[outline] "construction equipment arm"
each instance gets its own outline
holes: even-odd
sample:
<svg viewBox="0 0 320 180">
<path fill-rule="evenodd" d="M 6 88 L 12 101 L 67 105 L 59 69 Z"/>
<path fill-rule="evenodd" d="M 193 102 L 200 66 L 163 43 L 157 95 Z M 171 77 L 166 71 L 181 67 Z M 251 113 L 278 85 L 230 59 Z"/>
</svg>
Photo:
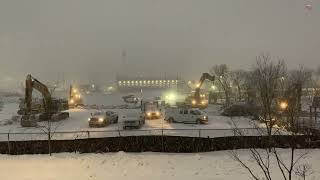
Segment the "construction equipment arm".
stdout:
<svg viewBox="0 0 320 180">
<path fill-rule="evenodd" d="M 195 88 L 195 92 L 194 96 L 196 101 L 199 102 L 200 100 L 200 90 L 202 86 L 204 81 L 207 80 L 209 80 L 213 82 L 215 79 L 216 78 L 208 73 L 203 73 L 200 79 L 199 84 L 198 83 L 196 90 Z"/>
<path fill-rule="evenodd" d="M 27 113 L 31 113 L 31 109 L 32 95 L 33 88 L 37 90 L 42 94 L 44 101 L 44 106 L 45 112 L 50 113 L 49 111 L 51 108 L 51 104 L 52 100 L 51 95 L 48 88 L 43 84 L 41 82 L 34 78 L 29 74 L 28 76 L 27 74 L 26 84 L 25 97 L 25 101 L 27 109 Z"/>
</svg>

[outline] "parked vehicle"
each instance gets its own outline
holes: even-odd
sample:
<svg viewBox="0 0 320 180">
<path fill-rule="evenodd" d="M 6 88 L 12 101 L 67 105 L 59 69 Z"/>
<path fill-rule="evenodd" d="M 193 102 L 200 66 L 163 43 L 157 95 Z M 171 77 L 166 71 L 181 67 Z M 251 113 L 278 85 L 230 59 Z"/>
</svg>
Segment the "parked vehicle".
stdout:
<svg viewBox="0 0 320 180">
<path fill-rule="evenodd" d="M 138 129 L 139 128 L 143 125 L 145 124 L 145 120 L 143 116 L 139 113 L 129 113 L 127 114 L 122 117 L 123 119 L 123 129 L 134 128 Z"/>
<path fill-rule="evenodd" d="M 104 127 L 110 124 L 117 123 L 118 121 L 118 115 L 115 113 L 111 111 L 104 112 L 102 111 L 95 111 L 97 112 L 91 113 L 91 118 L 88 118 L 89 126 L 90 127 Z"/>
<path fill-rule="evenodd" d="M 167 108 L 165 112 L 165 120 L 170 123 L 174 122 L 183 123 L 187 123 L 206 124 L 208 121 L 208 117 L 206 113 L 196 108 L 183 108 L 169 107 L 171 108 Z"/>
<path fill-rule="evenodd" d="M 134 104 L 138 103 L 139 100 L 138 97 L 134 96 L 136 95 L 131 94 L 130 95 L 124 96 L 121 98 L 125 101 L 123 102 L 130 103 L 134 103 Z"/>
<path fill-rule="evenodd" d="M 108 120 L 109 120 L 111 124 L 115 123 L 119 123 L 118 122 L 119 117 L 117 113 L 112 111 L 106 111 L 106 116 Z"/>
</svg>

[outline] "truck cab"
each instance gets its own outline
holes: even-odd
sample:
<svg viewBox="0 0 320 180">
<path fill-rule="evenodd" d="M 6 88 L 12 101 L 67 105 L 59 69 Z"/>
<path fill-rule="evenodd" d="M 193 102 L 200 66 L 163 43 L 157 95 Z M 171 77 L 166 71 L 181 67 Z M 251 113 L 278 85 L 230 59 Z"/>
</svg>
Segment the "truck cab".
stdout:
<svg viewBox="0 0 320 180">
<path fill-rule="evenodd" d="M 160 119 L 161 117 L 161 112 L 160 110 L 158 101 L 144 101 L 146 102 L 142 102 L 141 106 L 141 110 L 142 114 L 143 115 L 145 119 L 150 119 L 148 120 L 155 119 Z"/>
<path fill-rule="evenodd" d="M 203 124 L 207 124 L 208 122 L 208 118 L 207 114 L 200 110 L 196 108 L 181 108 L 169 107 L 171 108 L 167 108 L 165 112 L 165 120 L 170 123 L 174 122 L 183 123 L 188 123 Z"/>
</svg>

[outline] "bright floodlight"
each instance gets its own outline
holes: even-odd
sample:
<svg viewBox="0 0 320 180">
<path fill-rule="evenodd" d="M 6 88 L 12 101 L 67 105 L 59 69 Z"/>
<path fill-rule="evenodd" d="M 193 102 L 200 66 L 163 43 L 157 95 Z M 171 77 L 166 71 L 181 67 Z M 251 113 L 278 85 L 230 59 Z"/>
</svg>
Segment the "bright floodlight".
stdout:
<svg viewBox="0 0 320 180">
<path fill-rule="evenodd" d="M 168 98 L 170 99 L 168 100 L 175 100 L 176 97 L 175 94 L 171 93 Z"/>
<path fill-rule="evenodd" d="M 196 100 L 192 100 L 192 105 L 196 105 Z"/>
<path fill-rule="evenodd" d="M 284 101 L 280 103 L 280 108 L 283 110 L 287 109 L 288 105 L 288 103 Z"/>
</svg>

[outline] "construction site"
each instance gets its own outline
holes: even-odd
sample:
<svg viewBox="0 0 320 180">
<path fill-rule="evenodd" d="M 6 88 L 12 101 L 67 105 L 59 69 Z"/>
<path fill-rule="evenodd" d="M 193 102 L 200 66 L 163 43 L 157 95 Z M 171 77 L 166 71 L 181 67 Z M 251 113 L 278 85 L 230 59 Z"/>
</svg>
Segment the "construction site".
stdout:
<svg viewBox="0 0 320 180">
<path fill-rule="evenodd" d="M 50 88 L 31 75 L 26 76 L 24 92 L 20 98 L 12 98 L 11 102 L 3 106 L 1 117 L 0 140 L 4 141 L 13 140 L 46 140 L 49 132 L 53 139 L 61 140 L 68 139 L 122 136 L 159 135 L 198 137 L 226 137 L 235 135 L 235 128 L 241 129 L 247 137 L 260 135 L 259 126 L 266 134 L 265 121 L 259 120 L 257 106 L 250 104 L 251 94 L 243 92 L 242 101 L 247 103 L 237 103 L 225 107 L 226 100 L 222 92 L 217 90 L 216 77 L 205 72 L 198 80 L 166 79 L 144 79 L 126 80 L 118 78 L 115 82 L 116 86 L 107 88 L 108 93 L 94 84 L 86 86 L 70 84 L 66 90 L 58 91 Z M 318 122 L 317 107 L 317 98 L 314 98 L 314 104 L 310 106 L 310 113 L 307 105 L 303 106 L 305 114 L 301 118 L 303 125 L 315 127 Z M 286 128 L 279 125 L 275 130 L 280 135 L 288 134 Z"/>
<path fill-rule="evenodd" d="M 231 179 L 244 180 L 250 179 L 259 180 L 313 180 L 320 178 L 320 136 L 320 66 L 319 62 L 320 30 L 320 0 L 276 0 L 264 1 L 248 0 L 244 1 L 176 0 L 90 0 L 56 0 L 34 0 L 22 1 L 0 0 L 0 179 L 11 180 L 106 180 L 141 180 L 146 179 L 165 180 L 227 180 Z"/>
</svg>

